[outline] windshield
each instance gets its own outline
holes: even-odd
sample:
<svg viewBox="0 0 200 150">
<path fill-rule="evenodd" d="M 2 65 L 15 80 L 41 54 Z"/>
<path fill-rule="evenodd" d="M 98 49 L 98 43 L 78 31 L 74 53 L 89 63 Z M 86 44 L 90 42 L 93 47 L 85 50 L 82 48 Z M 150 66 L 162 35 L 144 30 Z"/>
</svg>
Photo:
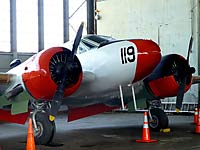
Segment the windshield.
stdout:
<svg viewBox="0 0 200 150">
<path fill-rule="evenodd" d="M 82 38 L 79 46 L 78 51 L 79 54 L 85 52 L 94 48 L 98 48 L 101 44 L 105 44 L 115 40 L 114 38 L 106 36 L 92 35 L 88 35 Z"/>
</svg>

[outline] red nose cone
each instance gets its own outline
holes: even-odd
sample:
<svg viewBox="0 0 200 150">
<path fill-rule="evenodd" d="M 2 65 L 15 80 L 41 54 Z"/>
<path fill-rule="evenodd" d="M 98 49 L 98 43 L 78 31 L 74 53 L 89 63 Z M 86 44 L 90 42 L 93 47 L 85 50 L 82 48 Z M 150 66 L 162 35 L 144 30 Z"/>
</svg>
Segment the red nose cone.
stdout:
<svg viewBox="0 0 200 150">
<path fill-rule="evenodd" d="M 131 42 L 135 43 L 136 47 L 137 45 L 138 53 L 137 64 L 135 76 L 133 83 L 134 82 L 142 79 L 151 73 L 158 64 L 160 62 L 161 56 L 161 51 L 158 45 L 154 42 L 150 40 L 132 40 Z"/>
</svg>

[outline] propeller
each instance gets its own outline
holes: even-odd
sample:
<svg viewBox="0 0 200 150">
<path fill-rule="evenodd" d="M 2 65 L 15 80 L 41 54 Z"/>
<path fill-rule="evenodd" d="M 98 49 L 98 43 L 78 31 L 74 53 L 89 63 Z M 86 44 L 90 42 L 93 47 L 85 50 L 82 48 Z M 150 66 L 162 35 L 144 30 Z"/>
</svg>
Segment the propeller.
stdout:
<svg viewBox="0 0 200 150">
<path fill-rule="evenodd" d="M 77 49 L 81 40 L 83 30 L 84 22 L 82 22 L 81 25 L 80 25 L 76 35 L 76 37 L 73 44 L 71 56 L 71 59 L 74 60 L 74 57 L 77 52 Z"/>
<path fill-rule="evenodd" d="M 183 100 L 185 87 L 186 87 L 187 79 L 191 74 L 195 72 L 195 71 L 194 67 L 190 67 L 189 64 L 189 59 L 192 48 L 193 41 L 193 37 L 191 36 L 188 49 L 187 57 L 187 61 L 184 65 L 183 63 L 183 66 L 180 66 L 180 69 L 178 71 L 179 76 L 178 83 L 179 84 L 178 91 L 176 99 L 176 112 L 179 112 L 181 108 Z"/>
<path fill-rule="evenodd" d="M 57 72 L 59 73 L 61 80 L 57 83 L 58 85 L 52 100 L 50 108 L 47 110 L 49 114 L 49 118 L 52 122 L 54 120 L 57 113 L 61 105 L 63 97 L 64 97 L 65 88 L 68 86 L 68 82 L 66 82 L 67 78 L 69 75 L 69 70 L 73 70 L 75 64 L 74 63 L 74 58 L 77 52 L 77 49 L 81 40 L 83 29 L 84 23 L 82 22 L 77 32 L 73 45 L 70 57 L 68 58 L 66 66 L 57 68 Z"/>
<path fill-rule="evenodd" d="M 188 49 L 187 59 L 188 65 L 189 63 L 189 59 L 192 48 L 193 42 L 193 37 L 191 36 Z"/>
</svg>

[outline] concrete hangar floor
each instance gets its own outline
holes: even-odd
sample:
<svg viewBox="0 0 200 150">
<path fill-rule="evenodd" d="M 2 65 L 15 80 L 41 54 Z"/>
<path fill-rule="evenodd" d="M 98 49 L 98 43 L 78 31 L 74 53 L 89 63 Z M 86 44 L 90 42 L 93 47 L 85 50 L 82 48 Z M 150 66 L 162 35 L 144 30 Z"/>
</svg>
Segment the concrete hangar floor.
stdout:
<svg viewBox="0 0 200 150">
<path fill-rule="evenodd" d="M 179 149 L 183 150 L 194 149 L 200 149 L 200 134 L 194 134 L 195 126 L 193 123 L 193 115 L 188 116 L 184 116 L 170 115 L 169 120 L 171 131 L 170 133 L 150 132 L 151 136 L 151 139 L 156 139 L 159 141 L 155 143 L 138 143 L 134 140 L 141 139 L 143 124 L 143 113 L 105 113 L 102 114 L 75 121 L 68 124 L 66 120 L 66 115 L 60 113 L 56 120 L 57 132 L 54 141 L 56 143 L 63 144 L 63 146 L 54 147 L 37 145 L 36 148 L 38 150 L 56 150 L 54 149 L 63 150 L 105 150 L 130 150 L 137 149 L 172 150 Z M 26 147 L 27 125 L 18 125 L 14 124 L 0 123 L 0 150 L 24 150 Z"/>
</svg>

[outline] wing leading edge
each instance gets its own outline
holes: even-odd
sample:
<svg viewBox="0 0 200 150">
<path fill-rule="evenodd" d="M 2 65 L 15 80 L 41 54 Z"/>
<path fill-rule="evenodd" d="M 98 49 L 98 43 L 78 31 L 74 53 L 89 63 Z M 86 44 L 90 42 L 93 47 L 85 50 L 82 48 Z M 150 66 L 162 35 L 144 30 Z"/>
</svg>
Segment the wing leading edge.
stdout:
<svg viewBox="0 0 200 150">
<path fill-rule="evenodd" d="M 0 110 L 2 111 L 6 111 L 6 113 L 0 113 L 0 116 L 2 116 L 2 114 L 8 114 L 8 111 L 11 115 L 15 115 L 28 112 L 28 103 L 30 99 L 30 95 L 24 89 L 22 85 L 21 76 L 15 75 L 17 74 L 4 73 L 0 73 Z M 5 120 L 4 118 L 3 120 Z"/>
</svg>

